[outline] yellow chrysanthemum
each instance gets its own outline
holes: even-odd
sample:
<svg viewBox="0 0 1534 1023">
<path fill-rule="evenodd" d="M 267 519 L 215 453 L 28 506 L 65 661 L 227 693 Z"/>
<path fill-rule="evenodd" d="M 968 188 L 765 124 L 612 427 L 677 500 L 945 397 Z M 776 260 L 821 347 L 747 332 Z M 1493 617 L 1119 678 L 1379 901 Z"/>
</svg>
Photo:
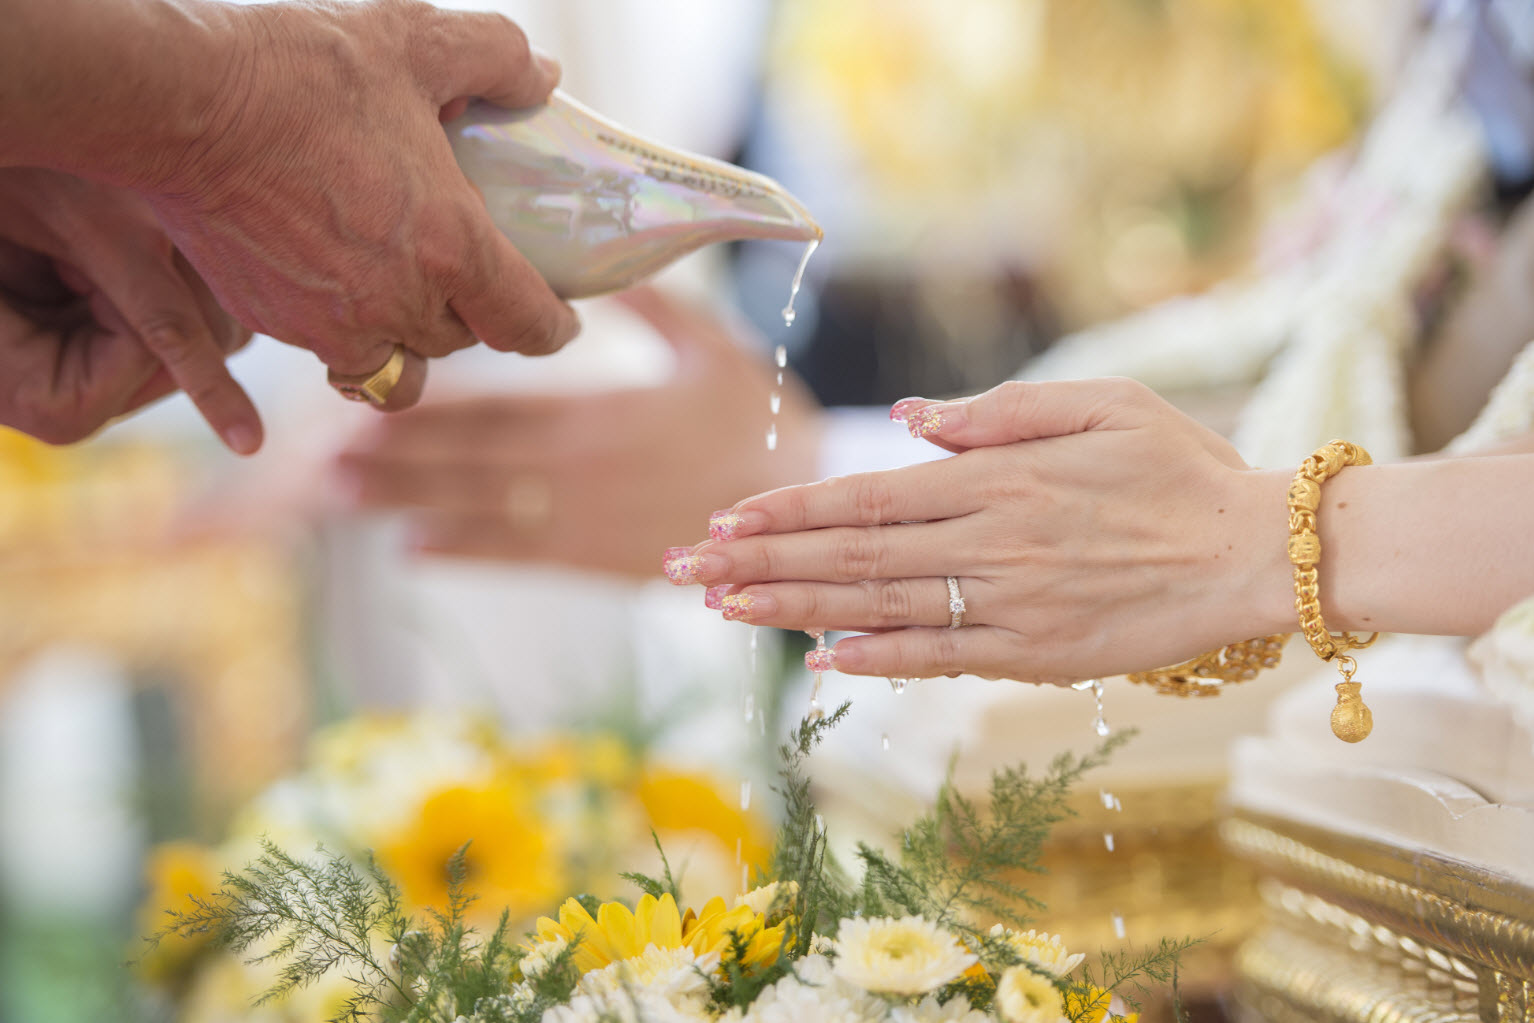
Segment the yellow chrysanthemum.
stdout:
<svg viewBox="0 0 1534 1023">
<path fill-rule="evenodd" d="M 1081 1023 L 1102 1023 L 1110 1018 L 1111 992 L 1095 987 L 1087 991 L 1072 989 L 1065 994 L 1064 1001 L 1066 1018 Z M 1112 1018 L 1122 1020 L 1126 1023 L 1138 1023 L 1138 1013 L 1125 1016 Z"/>
<path fill-rule="evenodd" d="M 785 924 L 768 928 L 763 917 L 744 905 L 729 910 L 721 897 L 710 900 L 699 913 L 690 909 L 682 915 L 670 894 L 657 898 L 647 894 L 640 899 L 634 911 L 619 903 L 601 904 L 595 918 L 575 899 L 568 899 L 560 908 L 558 921 L 543 916 L 536 924 L 540 943 L 561 939 L 577 943 L 572 962 L 582 974 L 616 963 L 642 957 L 651 946 L 661 950 L 688 947 L 700 958 L 712 953 L 728 956 L 734 934 L 744 939 L 747 948 L 741 964 L 749 968 L 769 965 L 776 960 L 783 940 Z"/>
<path fill-rule="evenodd" d="M 417 816 L 378 849 L 381 864 L 399 885 L 411 905 L 444 907 L 447 897 L 449 860 L 459 848 L 469 843 L 465 864 L 468 891 L 479 898 L 474 907 L 486 913 L 509 909 L 513 918 L 530 914 L 539 905 L 544 905 L 563 889 L 562 862 L 547 833 L 546 825 L 518 787 L 499 782 L 476 786 L 457 786 L 438 791 L 425 799 Z"/>
<path fill-rule="evenodd" d="M 193 897 L 209 897 L 218 884 L 218 876 L 208 849 L 190 842 L 169 842 L 156 847 L 151 853 L 146 864 L 146 875 L 149 892 L 140 911 L 140 928 L 145 934 L 160 933 L 169 919 L 166 913 L 187 913 L 194 910 Z M 212 932 L 199 935 L 185 936 L 178 934 L 166 935 L 139 964 L 140 972 L 151 983 L 165 983 L 191 962 L 212 940 Z"/>
<path fill-rule="evenodd" d="M 637 794 L 652 827 L 664 837 L 669 833 L 701 832 L 714 837 L 726 848 L 733 851 L 736 841 L 740 842 L 741 861 L 752 868 L 764 865 L 770 853 L 770 837 L 761 819 L 727 800 L 712 780 L 700 775 L 662 768 L 651 768 L 645 772 L 637 787 Z"/>
</svg>

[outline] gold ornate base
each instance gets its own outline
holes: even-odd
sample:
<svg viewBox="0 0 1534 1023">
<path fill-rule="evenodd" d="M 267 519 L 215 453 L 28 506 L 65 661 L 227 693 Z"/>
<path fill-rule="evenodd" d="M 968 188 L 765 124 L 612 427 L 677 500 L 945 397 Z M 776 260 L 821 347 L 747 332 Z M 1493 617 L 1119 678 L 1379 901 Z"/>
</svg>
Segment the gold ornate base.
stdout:
<svg viewBox="0 0 1534 1023">
<path fill-rule="evenodd" d="M 1260 870 L 1265 923 L 1241 948 L 1236 961 L 1238 1018 L 1244 1021 L 1324 1021 L 1336 1023 L 1534 1023 L 1534 890 L 1472 866 L 1250 813 L 1240 813 L 1221 829 L 1229 848 Z"/>
</svg>

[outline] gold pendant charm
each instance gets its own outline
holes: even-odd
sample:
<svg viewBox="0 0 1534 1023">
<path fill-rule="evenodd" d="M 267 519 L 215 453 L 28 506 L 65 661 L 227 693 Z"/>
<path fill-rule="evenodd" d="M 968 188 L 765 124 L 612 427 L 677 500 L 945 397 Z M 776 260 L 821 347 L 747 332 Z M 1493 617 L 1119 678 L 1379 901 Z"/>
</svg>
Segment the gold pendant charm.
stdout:
<svg viewBox="0 0 1534 1023">
<path fill-rule="evenodd" d="M 1361 695 L 1361 683 L 1351 680 L 1356 664 L 1351 657 L 1338 657 L 1340 671 L 1344 680 L 1336 684 L 1337 702 L 1330 716 L 1331 728 L 1336 737 L 1348 743 L 1356 743 L 1368 737 L 1372 730 L 1372 713 L 1363 701 Z"/>
</svg>

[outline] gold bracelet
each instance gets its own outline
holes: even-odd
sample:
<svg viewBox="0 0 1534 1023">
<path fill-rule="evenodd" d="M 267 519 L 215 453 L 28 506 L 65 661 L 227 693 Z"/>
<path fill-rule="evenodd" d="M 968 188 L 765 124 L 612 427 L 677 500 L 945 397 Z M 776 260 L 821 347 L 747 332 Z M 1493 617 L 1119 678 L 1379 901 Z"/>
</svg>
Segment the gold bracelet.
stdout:
<svg viewBox="0 0 1534 1023">
<path fill-rule="evenodd" d="M 1288 490 L 1289 531 L 1288 554 L 1293 566 L 1296 596 L 1295 603 L 1302 634 L 1322 660 L 1336 660 L 1344 680 L 1335 687 L 1339 698 L 1330 720 L 1334 735 L 1348 742 L 1359 742 L 1372 731 L 1372 714 L 1361 699 L 1361 684 L 1352 680 L 1357 664 L 1345 651 L 1366 647 L 1376 640 L 1378 633 L 1363 641 L 1349 633 L 1332 634 L 1325 626 L 1320 609 L 1317 566 L 1320 556 L 1320 543 L 1316 531 L 1321 483 L 1349 465 L 1372 465 L 1372 459 L 1362 448 L 1344 441 L 1333 441 L 1308 457 L 1300 466 Z M 1238 642 L 1170 667 L 1128 674 L 1130 682 L 1151 685 L 1158 693 L 1183 696 L 1216 696 L 1223 685 L 1249 680 L 1261 669 L 1278 665 L 1288 634 L 1276 634 Z"/>
<path fill-rule="evenodd" d="M 1331 633 L 1325 624 L 1319 601 L 1318 565 L 1321 553 L 1316 514 L 1320 501 L 1320 484 L 1348 466 L 1373 464 L 1367 451 L 1346 441 L 1335 440 L 1317 450 L 1299 466 L 1288 491 L 1289 530 L 1288 555 L 1293 567 L 1296 609 L 1302 634 L 1318 657 L 1326 661 L 1336 661 L 1343 680 L 1335 686 L 1338 701 L 1331 714 L 1331 729 L 1338 738 L 1351 743 L 1367 738 L 1372 729 L 1372 714 L 1361 698 L 1361 684 L 1352 680 L 1358 665 L 1347 651 L 1368 647 L 1379 637 L 1377 631 L 1365 640 L 1347 632 Z"/>
</svg>

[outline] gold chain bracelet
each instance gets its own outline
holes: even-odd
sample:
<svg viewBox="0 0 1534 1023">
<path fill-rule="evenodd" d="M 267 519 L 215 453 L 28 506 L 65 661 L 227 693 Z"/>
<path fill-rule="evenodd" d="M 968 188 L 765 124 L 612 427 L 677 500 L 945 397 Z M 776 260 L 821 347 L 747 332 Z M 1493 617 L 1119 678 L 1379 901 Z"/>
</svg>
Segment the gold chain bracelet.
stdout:
<svg viewBox="0 0 1534 1023">
<path fill-rule="evenodd" d="M 1347 466 L 1372 464 L 1372 458 L 1359 446 L 1339 440 L 1323 446 L 1301 463 L 1287 492 L 1289 523 L 1288 557 L 1293 566 L 1296 610 L 1302 635 L 1322 660 L 1336 660 L 1344 680 L 1335 686 L 1339 699 L 1330 719 L 1334 735 L 1347 742 L 1359 742 L 1372 731 L 1372 714 L 1361 699 L 1361 684 L 1352 680 L 1357 664 L 1347 651 L 1369 646 L 1378 636 L 1377 632 L 1364 641 L 1347 632 L 1334 634 L 1327 629 L 1320 610 L 1317 566 L 1321 557 L 1316 516 L 1320 501 L 1320 484 Z M 1280 633 L 1238 642 L 1170 667 L 1128 674 L 1130 682 L 1150 685 L 1159 693 L 1188 697 L 1217 695 L 1223 685 L 1249 680 L 1263 668 L 1277 666 L 1288 635 Z"/>
<path fill-rule="evenodd" d="M 1343 680 L 1335 686 L 1338 701 L 1331 714 L 1331 729 L 1338 738 L 1351 743 L 1367 738 L 1372 729 L 1372 713 L 1361 698 L 1361 683 L 1353 681 L 1357 662 L 1346 652 L 1370 646 L 1378 637 L 1378 632 L 1363 640 L 1349 632 L 1331 633 L 1323 620 L 1319 599 L 1318 565 L 1321 553 L 1316 514 L 1320 501 L 1320 484 L 1350 465 L 1372 465 L 1372 458 L 1363 448 L 1345 441 L 1335 440 L 1317 450 L 1301 464 L 1288 490 L 1289 531 L 1288 556 L 1293 566 L 1295 605 L 1302 634 L 1318 657 L 1325 661 L 1336 661 Z"/>
</svg>

